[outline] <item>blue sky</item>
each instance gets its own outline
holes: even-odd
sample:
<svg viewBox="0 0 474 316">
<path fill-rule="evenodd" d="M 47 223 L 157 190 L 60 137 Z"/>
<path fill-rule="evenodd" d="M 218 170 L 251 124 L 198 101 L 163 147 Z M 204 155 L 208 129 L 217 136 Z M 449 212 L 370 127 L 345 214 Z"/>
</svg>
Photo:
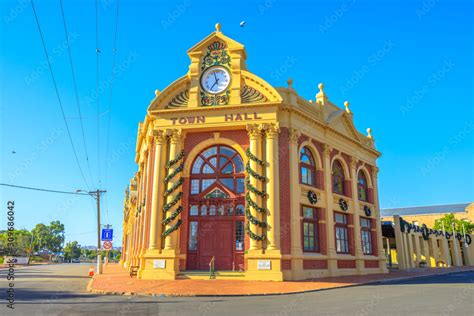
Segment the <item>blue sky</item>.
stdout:
<svg viewBox="0 0 474 316">
<path fill-rule="evenodd" d="M 63 1 L 75 69 L 91 173 L 86 161 L 61 17 L 59 1 L 35 1 L 37 11 L 80 162 L 91 188 L 107 188 L 102 211 L 102 222 L 113 224 L 118 246 L 121 234 L 123 191 L 135 170 L 134 149 L 138 122 L 143 119 L 155 89 L 161 89 L 187 72 L 189 61 L 185 51 L 214 30 L 214 24 L 220 21 L 224 34 L 245 45 L 248 53 L 247 68 L 275 86 L 285 86 L 290 76 L 299 94 L 308 99 L 314 99 L 319 81 L 325 83 L 325 90 L 332 101 L 341 106 L 349 99 L 357 128 L 362 131 L 371 126 L 378 150 L 384 153 L 378 162 L 380 168 L 379 183 L 382 208 L 464 202 L 474 201 L 474 168 L 473 1 L 420 1 L 283 1 L 273 0 L 251 1 L 120 1 L 116 62 L 117 74 L 114 80 L 111 76 L 116 0 L 99 1 L 100 93 L 95 96 L 95 1 Z M 1 182 L 70 191 L 86 188 L 74 159 L 52 83 L 29 1 L 4 1 L 0 1 L 0 48 Z M 2 205 L 13 199 L 16 203 L 16 227 L 30 229 L 37 223 L 58 219 L 66 225 L 67 238 L 88 246 L 96 243 L 94 202 L 88 197 L 51 194 L 0 187 Z M 99 151 L 97 141 L 97 99 L 99 103 Z M 107 127 L 110 118 L 109 152 L 107 156 Z M 113 88 L 111 104 L 109 100 L 111 83 Z M 243 28 L 238 25 L 243 19 L 247 22 Z"/>
</svg>

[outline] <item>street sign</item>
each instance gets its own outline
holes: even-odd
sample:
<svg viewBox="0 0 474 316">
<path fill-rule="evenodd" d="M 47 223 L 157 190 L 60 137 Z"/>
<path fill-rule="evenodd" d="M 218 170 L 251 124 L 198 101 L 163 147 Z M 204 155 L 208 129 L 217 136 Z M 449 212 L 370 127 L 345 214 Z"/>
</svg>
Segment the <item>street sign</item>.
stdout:
<svg viewBox="0 0 474 316">
<path fill-rule="evenodd" d="M 112 249 L 112 242 L 108 241 L 104 241 L 103 243 L 103 247 L 105 250 L 109 250 Z"/>
<path fill-rule="evenodd" d="M 102 241 L 112 241 L 113 239 L 113 229 L 105 228 L 103 228 L 102 231 Z"/>
</svg>

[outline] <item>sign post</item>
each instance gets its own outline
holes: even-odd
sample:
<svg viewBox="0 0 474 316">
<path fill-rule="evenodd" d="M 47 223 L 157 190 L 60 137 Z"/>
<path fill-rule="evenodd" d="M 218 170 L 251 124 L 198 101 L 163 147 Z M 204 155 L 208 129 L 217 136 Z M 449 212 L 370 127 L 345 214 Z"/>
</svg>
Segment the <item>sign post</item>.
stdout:
<svg viewBox="0 0 474 316">
<path fill-rule="evenodd" d="M 103 242 L 103 249 L 106 250 L 105 263 L 106 266 L 108 264 L 109 254 L 109 250 L 112 249 L 113 233 L 113 229 L 109 227 L 112 225 L 107 224 L 105 229 L 104 227 L 102 230 L 101 238 Z"/>
</svg>

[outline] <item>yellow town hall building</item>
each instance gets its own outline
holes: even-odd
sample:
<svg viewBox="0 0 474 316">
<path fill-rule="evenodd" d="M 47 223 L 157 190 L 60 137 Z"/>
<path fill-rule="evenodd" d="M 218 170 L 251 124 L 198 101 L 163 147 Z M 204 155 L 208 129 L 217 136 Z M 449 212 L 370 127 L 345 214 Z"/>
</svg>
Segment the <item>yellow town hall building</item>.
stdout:
<svg viewBox="0 0 474 316">
<path fill-rule="evenodd" d="M 187 51 L 190 59 L 189 71 L 156 95 L 149 106 L 145 120 L 139 124 L 136 152 L 138 170 L 127 189 L 124 205 L 123 253 L 121 263 L 128 269 L 138 269 L 137 277 L 145 279 L 170 279 L 203 277 L 213 267 L 215 277 L 255 280 L 299 280 L 317 277 L 387 272 L 381 239 L 376 160 L 381 154 L 376 150 L 369 128 L 368 135 L 358 132 L 353 125 L 353 115 L 346 101 L 342 110 L 330 101 L 321 83 L 315 100 L 306 100 L 299 96 L 288 79 L 288 87 L 275 88 L 248 70 L 246 64 L 247 54 L 243 45 L 223 35 L 218 24 L 215 31 Z"/>
</svg>

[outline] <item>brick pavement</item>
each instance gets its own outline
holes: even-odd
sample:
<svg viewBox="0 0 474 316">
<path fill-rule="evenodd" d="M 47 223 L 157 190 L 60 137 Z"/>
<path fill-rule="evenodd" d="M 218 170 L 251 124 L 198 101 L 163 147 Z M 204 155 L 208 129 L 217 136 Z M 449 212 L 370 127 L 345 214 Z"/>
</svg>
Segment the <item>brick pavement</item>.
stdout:
<svg viewBox="0 0 474 316">
<path fill-rule="evenodd" d="M 109 264 L 103 274 L 94 276 L 87 289 L 92 292 L 105 294 L 136 295 L 194 296 L 221 296 L 244 295 L 262 295 L 285 294 L 322 290 L 395 280 L 450 273 L 454 272 L 474 270 L 474 267 L 461 267 L 428 269 L 412 271 L 396 271 L 385 274 L 376 274 L 356 276 L 327 277 L 318 279 L 301 281 L 268 282 L 262 281 L 227 280 L 193 280 L 189 279 L 171 280 L 142 280 L 130 277 L 127 271 L 117 264 Z"/>
</svg>

